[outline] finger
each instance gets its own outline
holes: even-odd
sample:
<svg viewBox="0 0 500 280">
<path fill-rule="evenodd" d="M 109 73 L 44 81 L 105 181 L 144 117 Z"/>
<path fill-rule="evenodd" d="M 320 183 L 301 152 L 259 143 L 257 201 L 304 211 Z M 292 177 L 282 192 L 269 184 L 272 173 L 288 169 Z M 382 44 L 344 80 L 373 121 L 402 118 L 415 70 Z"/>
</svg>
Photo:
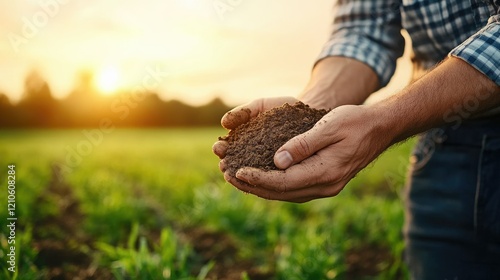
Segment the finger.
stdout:
<svg viewBox="0 0 500 280">
<path fill-rule="evenodd" d="M 230 173 L 226 171 L 225 173 L 224 171 L 224 178 L 227 182 L 231 184 L 240 190 L 244 191 L 246 193 L 251 193 L 250 189 L 251 190 L 255 189 L 255 187 L 251 185 L 246 182 L 240 180 L 229 174 Z"/>
<path fill-rule="evenodd" d="M 338 141 L 339 140 L 334 139 L 330 132 L 330 128 L 328 126 L 328 117 L 324 117 L 314 125 L 314 127 L 302 134 L 296 136 L 288 141 L 281 147 L 277 151 L 274 156 L 274 164 L 280 169 L 285 169 L 310 157 L 318 151 Z"/>
<path fill-rule="evenodd" d="M 319 180 L 323 180 L 327 178 L 326 171 L 319 155 L 314 155 L 301 163 L 294 165 L 283 171 L 263 171 L 259 169 L 246 167 L 237 171 L 236 176 L 239 179 L 254 185 L 277 192 L 287 192 L 305 188 L 321 183 Z"/>
<path fill-rule="evenodd" d="M 340 181 L 335 183 L 326 183 L 312 184 L 309 186 L 302 188 L 295 189 L 281 186 L 281 187 L 262 185 L 253 186 L 254 182 L 248 183 L 244 186 L 239 187 L 242 191 L 249 192 L 253 194 L 266 199 L 286 201 L 300 203 L 320 198 L 337 196 L 347 183 L 349 181 Z M 258 173 L 278 173 L 283 171 L 268 171 L 254 170 Z M 269 174 L 269 177 L 260 177 L 266 180 L 277 174 Z M 238 181 L 247 181 L 242 176 Z M 281 193 L 272 189 L 278 189 L 282 190 Z M 247 185 L 252 187 L 247 189 Z M 283 176 L 279 179 L 282 180 Z"/>
<path fill-rule="evenodd" d="M 291 193 L 279 193 L 265 189 L 260 188 L 255 186 L 253 186 L 228 174 L 226 171 L 224 175 L 225 180 L 237 188 L 241 191 L 245 193 L 251 194 L 268 200 L 276 200 L 292 202 L 305 202 L 314 198 L 307 199 L 303 198 L 299 199 L 295 199 Z"/>
<path fill-rule="evenodd" d="M 247 105 L 239 106 L 226 113 L 222 118 L 221 120 L 221 124 L 224 128 L 229 129 L 233 129 L 244 123 L 248 122 L 251 118 L 252 112 L 252 108 L 251 110 L 248 106 L 251 104 Z"/>
<path fill-rule="evenodd" d="M 225 161 L 225 160 L 221 160 L 219 163 L 219 167 L 220 171 L 224 173 L 224 171 L 225 173 L 227 169 L 227 165 Z"/>
<path fill-rule="evenodd" d="M 233 129 L 244 123 L 248 122 L 252 118 L 256 117 L 260 113 L 282 105 L 286 103 L 294 104 L 297 100 L 292 97 L 279 97 L 275 98 L 267 98 L 257 99 L 247 104 L 236 107 L 230 111 L 225 114 L 222 118 L 221 123 L 222 126 L 228 129 Z"/>
<path fill-rule="evenodd" d="M 237 188 L 241 191 L 251 194 L 256 195 L 262 198 L 269 199 L 267 200 L 274 199 L 272 198 L 277 199 L 275 195 L 276 195 L 265 189 L 260 189 L 247 183 L 247 182 L 240 180 L 239 179 L 235 177 L 230 175 L 229 172 L 225 172 L 224 175 L 225 180 Z"/>
<path fill-rule="evenodd" d="M 258 187 L 260 186 L 253 186 L 245 182 L 234 177 L 229 176 L 225 179 L 227 181 L 243 192 L 251 194 L 267 200 L 276 200 L 289 202 L 300 203 L 306 202 L 314 199 L 321 198 L 316 194 L 320 192 L 319 187 L 315 188 L 303 189 L 288 192 L 278 192 Z"/>
<path fill-rule="evenodd" d="M 227 141 L 224 141 L 220 140 L 216 142 L 215 142 L 212 148 L 213 153 L 217 155 L 220 159 L 223 159 L 225 157 L 227 149 L 229 145 Z"/>
</svg>

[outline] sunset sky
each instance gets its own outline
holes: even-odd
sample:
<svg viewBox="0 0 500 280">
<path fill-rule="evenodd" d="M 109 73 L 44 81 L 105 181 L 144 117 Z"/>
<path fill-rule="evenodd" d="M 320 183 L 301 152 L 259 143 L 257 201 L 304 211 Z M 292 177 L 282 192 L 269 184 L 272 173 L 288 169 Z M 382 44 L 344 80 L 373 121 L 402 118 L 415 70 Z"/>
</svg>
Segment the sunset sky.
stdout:
<svg viewBox="0 0 500 280">
<path fill-rule="evenodd" d="M 37 69 L 49 83 L 55 97 L 62 98 L 70 92 L 75 82 L 75 75 L 82 70 L 90 71 L 95 75 L 96 85 L 102 92 L 110 94 L 118 89 L 136 87 L 153 70 L 162 74 L 157 76 L 159 82 L 155 89 L 163 99 L 178 99 L 193 104 L 202 104 L 217 96 L 234 105 L 259 97 L 263 97 L 298 94 L 307 81 L 313 63 L 329 33 L 333 0 L 317 0 L 313 2 L 304 0 L 132 0 L 128 1 L 108 0 L 36 0 L 18 1 L 0 0 L 0 91 L 8 95 L 12 101 L 18 101 L 22 95 L 24 77 L 30 70 Z M 408 77 L 408 63 L 404 62 L 388 93 L 402 87 Z"/>
</svg>

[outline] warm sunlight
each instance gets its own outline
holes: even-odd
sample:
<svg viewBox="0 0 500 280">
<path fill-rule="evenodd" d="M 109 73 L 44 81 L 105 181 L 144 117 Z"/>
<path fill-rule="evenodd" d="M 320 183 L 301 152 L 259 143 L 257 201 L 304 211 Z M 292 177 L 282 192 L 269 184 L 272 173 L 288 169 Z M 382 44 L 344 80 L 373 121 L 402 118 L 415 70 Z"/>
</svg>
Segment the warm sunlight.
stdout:
<svg viewBox="0 0 500 280">
<path fill-rule="evenodd" d="M 146 75 L 163 79 L 165 71 L 170 74 L 168 84 L 165 80 L 157 81 L 151 90 L 164 99 L 179 99 L 194 105 L 200 105 L 216 97 L 220 97 L 226 102 L 236 106 L 257 97 L 292 95 L 299 91 L 307 81 L 311 66 L 328 36 L 331 18 L 331 0 L 317 0 L 313 6 L 307 1 L 294 1 L 280 0 L 274 1 L 256 0 L 252 1 L 232 0 L 150 0 L 146 6 L 141 0 L 119 1 L 86 1 L 84 6 L 78 1 L 45 0 L 41 1 L 0 1 L 0 34 L 5 34 L 5 40 L 0 40 L 0 93 L 5 93 L 12 102 L 19 102 L 24 95 L 24 79 L 33 67 L 41 72 L 49 85 L 53 96 L 62 100 L 73 92 L 81 70 L 91 69 L 93 76 L 93 86 L 101 95 L 110 96 L 119 91 L 126 91 L 140 84 Z"/>
<path fill-rule="evenodd" d="M 104 68 L 97 72 L 95 82 L 98 90 L 103 94 L 108 95 L 112 94 L 116 92 L 120 86 L 119 82 L 120 74 L 119 70 L 113 66 L 109 66 Z"/>
</svg>

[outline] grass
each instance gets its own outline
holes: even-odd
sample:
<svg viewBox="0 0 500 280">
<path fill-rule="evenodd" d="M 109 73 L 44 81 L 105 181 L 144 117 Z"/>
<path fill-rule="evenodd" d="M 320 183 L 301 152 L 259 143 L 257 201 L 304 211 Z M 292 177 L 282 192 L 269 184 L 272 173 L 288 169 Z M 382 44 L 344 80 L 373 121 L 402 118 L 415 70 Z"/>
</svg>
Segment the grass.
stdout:
<svg viewBox="0 0 500 280">
<path fill-rule="evenodd" d="M 53 130 L 49 131 L 19 130 L 0 131 L 0 167 L 15 163 L 17 187 L 16 213 L 18 218 L 17 241 L 19 246 L 17 275 L 8 272 L 3 260 L 0 272 L 8 278 L 27 279 L 40 279 L 86 273 L 95 277 L 123 279 L 210 279 L 232 272 L 242 279 L 261 277 L 272 279 L 406 279 L 404 266 L 401 261 L 403 242 L 400 234 L 403 222 L 401 193 L 412 141 L 390 149 L 366 170 L 362 172 L 336 197 L 303 204 L 294 204 L 263 200 L 240 192 L 224 182 L 217 166 L 217 159 L 211 152 L 211 145 L 224 129 L 116 130 L 110 133 L 94 134 L 94 144 L 79 130 Z M 47 262 L 46 255 L 54 252 L 54 244 L 66 248 L 67 258 L 56 263 Z M 6 247 L 6 230 L 0 233 L 0 248 Z M 0 209 L 0 220 L 7 221 L 6 209 Z M 6 201 L 6 192 L 0 192 L 0 201 Z M 5 185 L 5 176 L 0 176 L 0 184 Z M 193 232 L 204 233 L 194 237 Z"/>
</svg>

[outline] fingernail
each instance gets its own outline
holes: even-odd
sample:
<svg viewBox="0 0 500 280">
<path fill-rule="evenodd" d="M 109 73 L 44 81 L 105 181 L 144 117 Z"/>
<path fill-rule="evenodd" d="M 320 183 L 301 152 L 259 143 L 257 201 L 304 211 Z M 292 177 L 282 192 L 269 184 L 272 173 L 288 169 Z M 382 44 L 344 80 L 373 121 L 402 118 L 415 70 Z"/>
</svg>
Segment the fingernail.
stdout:
<svg viewBox="0 0 500 280">
<path fill-rule="evenodd" d="M 285 169 L 289 167 L 292 163 L 293 161 L 292 157 L 289 152 L 285 150 L 286 151 L 281 151 L 276 154 L 274 159 L 275 163 L 278 168 Z"/>
</svg>

